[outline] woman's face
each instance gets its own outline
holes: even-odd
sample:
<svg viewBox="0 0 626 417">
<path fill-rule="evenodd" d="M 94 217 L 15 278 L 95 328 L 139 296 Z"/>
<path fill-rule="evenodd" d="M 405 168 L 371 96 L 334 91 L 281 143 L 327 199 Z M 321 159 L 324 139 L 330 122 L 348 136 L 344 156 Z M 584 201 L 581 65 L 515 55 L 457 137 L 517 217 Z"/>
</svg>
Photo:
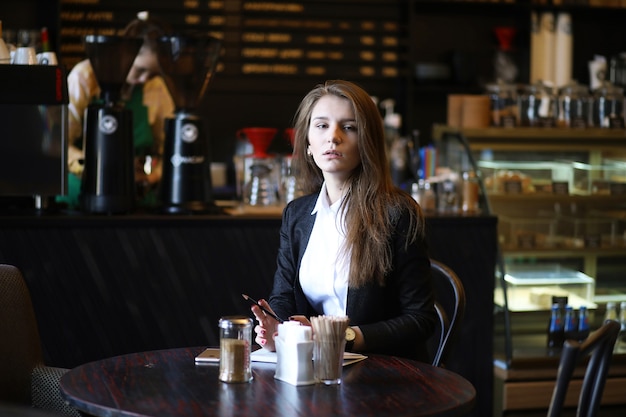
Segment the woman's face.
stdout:
<svg viewBox="0 0 626 417">
<path fill-rule="evenodd" d="M 321 169 L 325 179 L 332 177 L 336 180 L 345 181 L 350 175 L 361 163 L 358 146 L 358 138 L 357 125 L 350 101 L 346 99 L 332 95 L 325 95 L 319 99 L 312 110 L 308 133 L 309 149 L 317 166 Z"/>
<path fill-rule="evenodd" d="M 146 82 L 151 78 L 160 73 L 160 69 L 157 54 L 148 48 L 143 46 L 135 59 L 127 77 L 126 82 L 131 85 L 142 84 Z"/>
</svg>

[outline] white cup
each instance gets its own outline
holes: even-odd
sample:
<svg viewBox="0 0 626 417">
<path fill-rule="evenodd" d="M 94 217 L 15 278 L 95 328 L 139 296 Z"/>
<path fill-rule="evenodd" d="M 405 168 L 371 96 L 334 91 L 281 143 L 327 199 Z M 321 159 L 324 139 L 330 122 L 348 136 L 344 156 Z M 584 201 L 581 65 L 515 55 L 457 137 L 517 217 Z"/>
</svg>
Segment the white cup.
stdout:
<svg viewBox="0 0 626 417">
<path fill-rule="evenodd" d="M 55 52 L 43 52 L 36 54 L 37 62 L 40 65 L 58 65 L 58 62 L 57 57 Z"/>
<path fill-rule="evenodd" d="M 14 58 L 14 64 L 25 65 L 33 65 L 37 64 L 37 60 L 35 48 L 31 47 L 17 47 Z"/>
</svg>

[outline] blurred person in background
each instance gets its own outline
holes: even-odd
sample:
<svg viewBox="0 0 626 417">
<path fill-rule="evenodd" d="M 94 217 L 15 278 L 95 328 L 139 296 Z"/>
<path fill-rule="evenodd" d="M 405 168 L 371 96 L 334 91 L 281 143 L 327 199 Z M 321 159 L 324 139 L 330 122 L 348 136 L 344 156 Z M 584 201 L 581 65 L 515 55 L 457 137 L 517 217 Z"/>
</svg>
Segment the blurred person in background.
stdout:
<svg viewBox="0 0 626 417">
<path fill-rule="evenodd" d="M 153 185 L 159 182 L 161 175 L 161 162 L 159 156 L 162 155 L 165 136 L 164 128 L 165 118 L 173 116 L 175 105 L 162 77 L 158 59 L 158 38 L 172 33 L 169 25 L 151 16 L 146 12 L 141 12 L 124 29 L 123 36 L 144 38 L 144 42 L 135 59 L 126 79 L 123 95 L 125 106 L 133 111 L 133 140 L 136 158 L 135 181 L 139 184 Z M 100 96 L 100 88 L 89 59 L 85 59 L 74 66 L 68 75 L 69 110 L 68 125 L 68 165 L 70 173 L 68 177 L 68 195 L 56 198 L 58 202 L 63 202 L 72 207 L 78 207 L 78 196 L 80 192 L 80 179 L 82 174 L 84 153 L 82 147 L 84 115 L 89 104 Z M 144 162 L 144 156 L 149 156 L 147 167 Z"/>
</svg>

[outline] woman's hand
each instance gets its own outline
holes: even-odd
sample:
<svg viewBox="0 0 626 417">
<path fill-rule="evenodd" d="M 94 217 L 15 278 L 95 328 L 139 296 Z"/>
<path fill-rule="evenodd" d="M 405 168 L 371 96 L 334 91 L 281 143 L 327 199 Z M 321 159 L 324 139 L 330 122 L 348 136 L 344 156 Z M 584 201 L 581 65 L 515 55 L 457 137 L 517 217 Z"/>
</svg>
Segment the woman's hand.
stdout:
<svg viewBox="0 0 626 417">
<path fill-rule="evenodd" d="M 279 323 L 272 317 L 268 315 L 257 305 L 252 305 L 251 310 L 259 323 L 254 328 L 256 335 L 255 342 L 264 348 L 271 351 L 275 351 L 275 346 L 274 337 L 277 333 L 277 327 Z M 258 302 L 265 308 L 273 313 L 273 311 L 265 299 L 260 299 Z"/>
</svg>

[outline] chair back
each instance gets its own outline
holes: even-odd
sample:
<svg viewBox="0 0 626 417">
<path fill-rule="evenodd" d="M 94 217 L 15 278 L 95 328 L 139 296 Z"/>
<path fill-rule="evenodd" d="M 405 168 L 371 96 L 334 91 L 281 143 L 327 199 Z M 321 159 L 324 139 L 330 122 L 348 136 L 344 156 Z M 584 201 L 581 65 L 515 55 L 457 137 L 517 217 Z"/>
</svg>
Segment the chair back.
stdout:
<svg viewBox="0 0 626 417">
<path fill-rule="evenodd" d="M 620 323 L 608 319 L 599 329 L 594 332 L 582 343 L 572 340 L 566 340 L 562 351 L 555 385 L 548 412 L 548 417 L 559 417 L 562 413 L 567 392 L 576 365 L 589 355 L 589 360 L 584 375 L 576 413 L 576 417 L 596 417 L 599 408 L 613 351 L 620 329 Z"/>
<path fill-rule="evenodd" d="M 0 264 L 0 361 L 2 365 L 2 372 L 0 372 L 0 401 L 31 405 L 31 375 L 35 367 L 43 364 L 43 357 L 37 323 L 29 291 L 20 270 L 13 265 Z"/>
<path fill-rule="evenodd" d="M 463 284 L 454 271 L 444 264 L 438 261 L 431 259 L 431 271 L 435 296 L 435 308 L 438 316 L 437 327 L 434 334 L 428 342 L 428 347 L 432 356 L 432 365 L 437 366 L 444 366 L 448 358 L 451 351 L 459 329 L 462 323 L 465 311 L 466 300 Z"/>
</svg>

